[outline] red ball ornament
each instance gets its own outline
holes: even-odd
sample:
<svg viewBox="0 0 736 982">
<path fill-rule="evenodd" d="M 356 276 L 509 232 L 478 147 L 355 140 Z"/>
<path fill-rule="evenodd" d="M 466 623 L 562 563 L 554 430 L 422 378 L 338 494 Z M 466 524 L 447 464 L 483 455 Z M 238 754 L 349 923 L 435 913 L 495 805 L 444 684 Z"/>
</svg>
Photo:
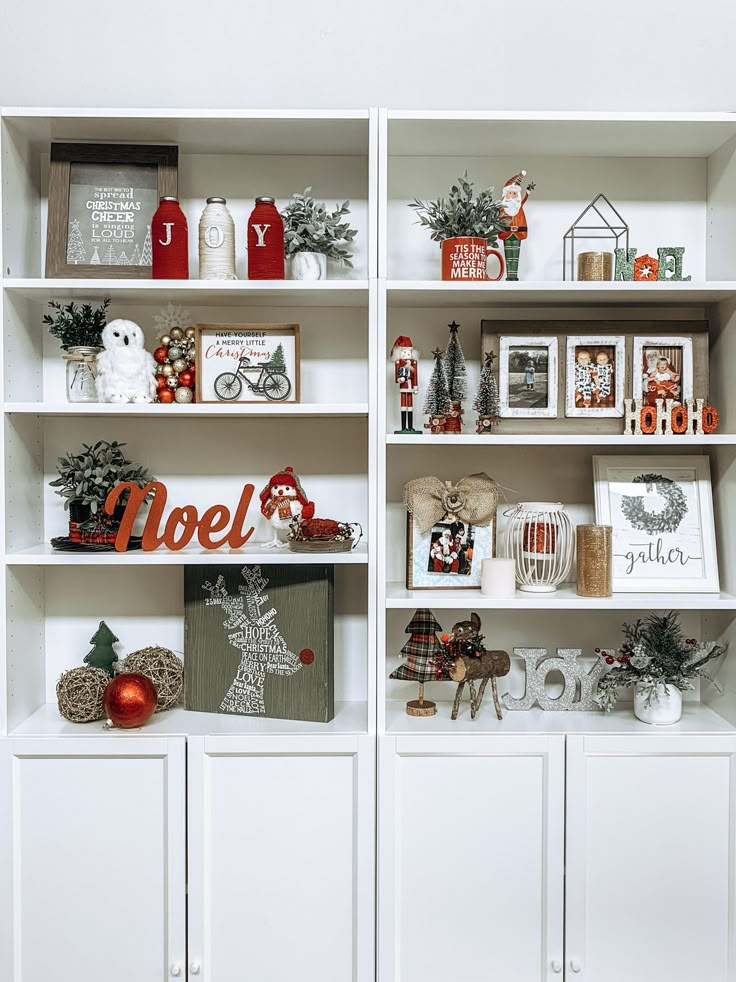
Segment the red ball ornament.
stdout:
<svg viewBox="0 0 736 982">
<path fill-rule="evenodd" d="M 191 388 L 193 383 L 194 378 L 192 370 L 187 369 L 179 374 L 179 380 L 182 386 Z"/>
<path fill-rule="evenodd" d="M 157 398 L 159 403 L 164 403 L 169 404 L 174 401 L 174 394 L 173 390 L 167 386 L 158 391 Z"/>
<path fill-rule="evenodd" d="M 606 664 L 610 665 L 614 664 L 615 659 L 611 656 L 610 655 L 605 658 Z"/>
<path fill-rule="evenodd" d="M 110 724 L 124 728 L 133 728 L 142 726 L 155 712 L 157 701 L 157 692 L 153 683 L 146 676 L 137 673 L 121 674 L 109 682 L 103 696 L 103 707 Z"/>
<path fill-rule="evenodd" d="M 154 350 L 153 355 L 154 359 L 157 363 L 162 364 L 166 362 L 168 357 L 168 348 L 161 346 Z"/>
<path fill-rule="evenodd" d="M 155 375 L 155 381 L 157 390 L 160 390 L 166 386 L 167 380 L 165 376 L 161 375 Z"/>
</svg>

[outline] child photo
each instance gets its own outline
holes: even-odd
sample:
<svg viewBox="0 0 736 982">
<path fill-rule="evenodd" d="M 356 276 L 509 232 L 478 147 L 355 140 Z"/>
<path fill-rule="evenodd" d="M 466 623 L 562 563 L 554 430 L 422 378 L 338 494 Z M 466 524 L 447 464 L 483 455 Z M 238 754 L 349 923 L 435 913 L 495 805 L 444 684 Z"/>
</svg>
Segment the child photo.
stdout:
<svg viewBox="0 0 736 982">
<path fill-rule="evenodd" d="M 556 357 L 557 339 L 544 337 L 534 338 L 505 337 L 499 338 L 500 372 L 500 399 L 502 416 L 528 417 L 541 416 L 557 416 L 557 362 Z"/>
<path fill-rule="evenodd" d="M 472 569 L 474 536 L 472 526 L 467 526 L 461 522 L 455 522 L 450 524 L 441 523 L 433 527 L 430 534 L 430 544 L 427 568 L 427 572 L 431 574 L 453 574 L 463 576 L 471 575 Z"/>
<path fill-rule="evenodd" d="M 634 378 L 632 396 L 641 399 L 645 405 L 655 406 L 658 399 L 680 402 L 693 396 L 693 362 L 691 338 L 635 338 L 633 345 Z"/>
<path fill-rule="evenodd" d="M 625 360 L 625 342 L 623 338 L 589 338 L 569 337 L 567 343 L 567 394 L 566 403 L 568 416 L 619 416 L 623 414 L 623 379 Z"/>
</svg>

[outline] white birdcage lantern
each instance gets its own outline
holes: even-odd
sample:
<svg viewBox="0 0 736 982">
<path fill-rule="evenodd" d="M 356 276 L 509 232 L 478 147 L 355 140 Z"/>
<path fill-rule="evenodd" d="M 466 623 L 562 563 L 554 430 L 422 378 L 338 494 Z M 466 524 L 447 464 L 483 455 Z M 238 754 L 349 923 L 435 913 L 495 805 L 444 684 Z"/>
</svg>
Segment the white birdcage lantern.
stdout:
<svg viewBox="0 0 736 982">
<path fill-rule="evenodd" d="M 560 584 L 567 580 L 571 571 L 574 552 L 574 528 L 570 517 L 562 504 L 542 502 L 521 502 L 509 512 L 504 540 L 506 556 L 515 560 L 517 582 L 521 591 L 532 592 L 554 592 Z"/>
</svg>

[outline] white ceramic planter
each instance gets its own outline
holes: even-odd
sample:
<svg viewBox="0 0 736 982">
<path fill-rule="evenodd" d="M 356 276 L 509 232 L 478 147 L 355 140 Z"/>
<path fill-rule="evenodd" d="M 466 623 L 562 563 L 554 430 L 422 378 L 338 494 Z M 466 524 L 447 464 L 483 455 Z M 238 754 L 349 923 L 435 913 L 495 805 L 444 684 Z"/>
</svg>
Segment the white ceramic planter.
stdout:
<svg viewBox="0 0 736 982">
<path fill-rule="evenodd" d="M 290 264 L 291 276 L 291 280 L 313 281 L 327 279 L 327 259 L 325 255 L 314 252 L 300 252 L 292 256 Z"/>
<path fill-rule="evenodd" d="M 637 684 L 634 690 L 634 712 L 637 718 L 643 722 L 655 725 L 667 725 L 676 723 L 682 718 L 682 692 L 673 685 L 660 684 L 657 688 L 657 696 L 647 706 L 645 690 Z"/>
</svg>

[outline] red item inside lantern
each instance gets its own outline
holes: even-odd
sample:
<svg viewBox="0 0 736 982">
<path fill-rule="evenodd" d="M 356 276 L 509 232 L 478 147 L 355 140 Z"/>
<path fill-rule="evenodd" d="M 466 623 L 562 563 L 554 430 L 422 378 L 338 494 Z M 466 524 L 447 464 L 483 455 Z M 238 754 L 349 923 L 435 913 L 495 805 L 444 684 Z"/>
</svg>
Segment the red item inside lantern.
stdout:
<svg viewBox="0 0 736 982">
<path fill-rule="evenodd" d="M 523 550 L 526 552 L 548 554 L 554 553 L 555 549 L 556 535 L 556 528 L 553 524 L 533 522 L 526 522 L 523 531 Z"/>
</svg>

